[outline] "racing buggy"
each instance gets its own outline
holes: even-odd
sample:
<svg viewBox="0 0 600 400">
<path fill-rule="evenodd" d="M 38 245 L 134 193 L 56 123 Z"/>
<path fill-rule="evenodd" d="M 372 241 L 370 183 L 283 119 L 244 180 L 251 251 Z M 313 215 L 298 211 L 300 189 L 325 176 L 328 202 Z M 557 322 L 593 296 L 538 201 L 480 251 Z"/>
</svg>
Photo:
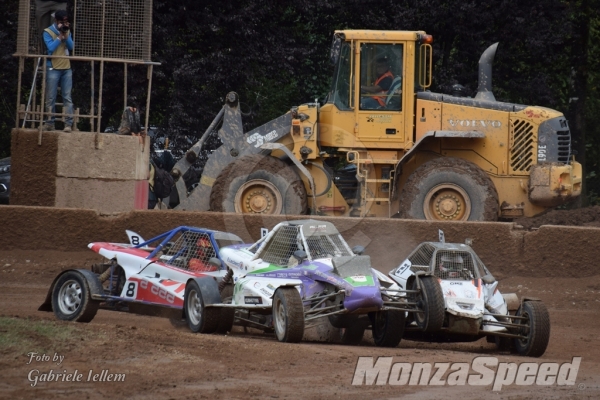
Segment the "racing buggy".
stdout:
<svg viewBox="0 0 600 400">
<path fill-rule="evenodd" d="M 548 311 L 539 299 L 523 297 L 520 301 L 515 293 L 502 295 L 498 289 L 498 282 L 489 271 L 469 244 L 449 243 L 442 242 L 444 234 L 440 234 L 441 242 L 423 242 L 396 268 L 391 271 L 389 275 L 401 288 L 415 287 L 415 279 L 421 272 L 426 272 L 436 277 L 443 294 L 442 306 L 445 310 L 442 327 L 438 329 L 423 329 L 419 322 L 420 314 L 408 315 L 404 339 L 438 342 L 462 342 L 475 341 L 487 335 L 488 342 L 494 342 L 501 348 L 513 348 L 522 356 L 540 357 L 545 351 L 549 342 L 550 322 Z M 418 294 L 408 296 L 418 303 L 420 299 Z"/>
<path fill-rule="evenodd" d="M 52 282 L 45 301 L 40 307 L 39 311 L 53 311 L 58 319 L 71 321 L 88 322 L 94 318 L 99 308 L 170 317 L 181 320 L 183 313 L 184 296 L 195 291 L 197 287 L 206 285 L 206 281 L 221 280 L 227 271 L 219 258 L 218 252 L 221 246 L 243 243 L 239 237 L 230 233 L 191 227 L 181 226 L 148 240 L 131 231 L 127 231 L 130 243 L 118 243 L 98 242 L 90 243 L 88 247 L 106 258 L 107 262 L 93 265 L 91 269 L 71 269 L 63 271 Z M 211 330 L 224 332 L 232 327 L 213 325 Z M 188 320 L 199 320 L 198 315 L 187 315 Z"/>
<path fill-rule="evenodd" d="M 278 340 L 284 342 L 300 342 L 305 330 L 319 318 L 328 318 L 333 326 L 340 329 L 342 344 L 356 344 L 360 342 L 366 329 L 371 327 L 376 346 L 394 347 L 399 344 L 404 330 L 406 313 L 419 313 L 426 323 L 441 325 L 441 321 L 429 321 L 429 315 L 437 315 L 429 310 L 425 300 L 419 308 L 408 300 L 406 293 L 385 275 L 371 267 L 370 257 L 361 253 L 365 250 L 360 246 L 350 248 L 332 223 L 314 220 L 299 220 L 279 223 L 265 236 L 254 244 L 234 245 L 221 248 L 220 254 L 229 271 L 219 286 L 213 282 L 211 288 L 205 287 L 200 292 L 186 298 L 184 307 L 187 314 L 197 313 L 207 319 L 223 317 L 226 313 L 218 313 L 219 308 L 235 310 L 228 318 L 235 319 L 242 325 L 274 331 Z M 443 295 L 433 276 L 423 273 L 416 278 L 417 286 L 410 294 L 419 293 L 424 300 Z M 230 302 L 218 304 L 212 301 L 220 289 L 224 293 L 232 293 Z M 203 332 L 204 326 L 189 324 L 192 330 Z M 436 313 L 443 316 L 443 308 Z M 230 319 L 223 324 L 231 324 Z"/>
</svg>

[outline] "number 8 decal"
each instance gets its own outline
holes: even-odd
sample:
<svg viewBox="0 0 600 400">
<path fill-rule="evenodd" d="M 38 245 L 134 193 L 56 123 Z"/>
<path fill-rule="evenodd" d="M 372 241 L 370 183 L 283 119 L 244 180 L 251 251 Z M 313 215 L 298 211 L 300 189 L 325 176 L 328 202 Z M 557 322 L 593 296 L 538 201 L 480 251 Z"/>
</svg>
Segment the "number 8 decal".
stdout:
<svg viewBox="0 0 600 400">
<path fill-rule="evenodd" d="M 125 297 L 131 297 L 135 298 L 137 294 L 137 283 L 135 282 L 129 282 L 126 287 Z"/>
</svg>

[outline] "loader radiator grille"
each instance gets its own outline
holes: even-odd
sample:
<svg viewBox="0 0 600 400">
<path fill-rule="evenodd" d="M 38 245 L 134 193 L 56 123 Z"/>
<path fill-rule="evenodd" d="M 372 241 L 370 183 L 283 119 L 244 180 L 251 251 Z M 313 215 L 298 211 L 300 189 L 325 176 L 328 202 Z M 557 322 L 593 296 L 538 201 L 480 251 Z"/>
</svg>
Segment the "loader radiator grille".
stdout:
<svg viewBox="0 0 600 400">
<path fill-rule="evenodd" d="M 568 128 L 565 130 L 557 130 L 558 148 L 558 162 L 568 164 L 571 151 L 571 136 Z"/>
<path fill-rule="evenodd" d="M 510 156 L 510 167 L 513 172 L 528 172 L 530 169 L 534 161 L 534 148 L 535 144 L 533 127 L 529 122 L 521 120 L 513 120 L 511 123 L 511 141 L 509 158 Z"/>
</svg>

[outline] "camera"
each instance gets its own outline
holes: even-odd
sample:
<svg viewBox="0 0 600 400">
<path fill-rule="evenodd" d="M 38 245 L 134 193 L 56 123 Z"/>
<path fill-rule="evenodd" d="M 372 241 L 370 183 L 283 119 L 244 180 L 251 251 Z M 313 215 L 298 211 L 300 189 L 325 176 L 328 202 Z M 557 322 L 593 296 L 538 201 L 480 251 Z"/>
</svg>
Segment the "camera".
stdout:
<svg viewBox="0 0 600 400">
<path fill-rule="evenodd" d="M 63 24 L 60 28 L 60 31 L 64 33 L 69 32 L 70 28 L 70 26 L 66 25 Z"/>
</svg>

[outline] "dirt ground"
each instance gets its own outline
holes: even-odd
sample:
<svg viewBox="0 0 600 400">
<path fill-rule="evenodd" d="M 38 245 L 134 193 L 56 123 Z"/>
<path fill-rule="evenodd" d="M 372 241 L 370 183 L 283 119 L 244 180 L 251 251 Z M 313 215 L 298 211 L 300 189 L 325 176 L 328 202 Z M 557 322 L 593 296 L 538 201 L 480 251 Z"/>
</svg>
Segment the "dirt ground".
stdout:
<svg viewBox="0 0 600 400">
<path fill-rule="evenodd" d="M 524 218 L 513 221 L 527 229 L 537 228 L 543 225 L 579 226 L 600 227 L 600 206 L 594 206 L 592 207 L 588 207 L 570 210 L 551 210 L 541 215 L 530 218 Z"/>
<path fill-rule="evenodd" d="M 538 360 L 498 351 L 484 339 L 471 343 L 451 344 L 432 344 L 403 340 L 397 349 L 377 348 L 367 334 L 360 346 L 347 346 L 326 342 L 279 343 L 274 336 L 251 330 L 246 333 L 239 327 L 227 335 L 194 335 L 184 327 L 176 328 L 166 319 L 101 310 L 90 324 L 81 324 L 56 321 L 53 313 L 37 312 L 55 275 L 64 268 L 87 267 L 101 259 L 93 252 L 0 251 L 0 322 L 0 373 L 0 399 L 37 399 L 84 398 L 88 399 L 129 398 L 133 399 L 164 398 L 264 399 L 293 398 L 324 399 L 334 398 L 353 399 L 376 398 L 479 399 L 485 396 L 514 399 L 545 398 L 600 398 L 600 384 L 600 275 L 584 278 L 525 278 L 517 276 L 501 279 L 499 290 L 540 298 L 548 307 L 551 318 L 551 339 L 546 353 Z M 574 356 L 583 356 L 575 386 L 504 386 L 500 392 L 493 392 L 491 385 L 479 386 L 351 385 L 359 356 L 375 357 L 392 356 L 394 362 L 470 362 L 478 356 L 497 356 L 500 362 L 570 363 Z M 39 382 L 32 387 L 34 376 L 51 371 L 83 374 L 82 382 Z M 5 346 L 18 326 L 41 326 L 52 332 L 67 332 L 65 337 L 41 330 L 30 331 L 19 340 L 25 344 L 17 347 Z M 104 370 L 111 374 L 124 374 L 125 382 L 87 381 L 88 377 Z M 49 355 L 50 361 L 30 360 L 30 352 Z M 61 366 L 52 363 L 55 355 L 64 357 Z"/>
</svg>

